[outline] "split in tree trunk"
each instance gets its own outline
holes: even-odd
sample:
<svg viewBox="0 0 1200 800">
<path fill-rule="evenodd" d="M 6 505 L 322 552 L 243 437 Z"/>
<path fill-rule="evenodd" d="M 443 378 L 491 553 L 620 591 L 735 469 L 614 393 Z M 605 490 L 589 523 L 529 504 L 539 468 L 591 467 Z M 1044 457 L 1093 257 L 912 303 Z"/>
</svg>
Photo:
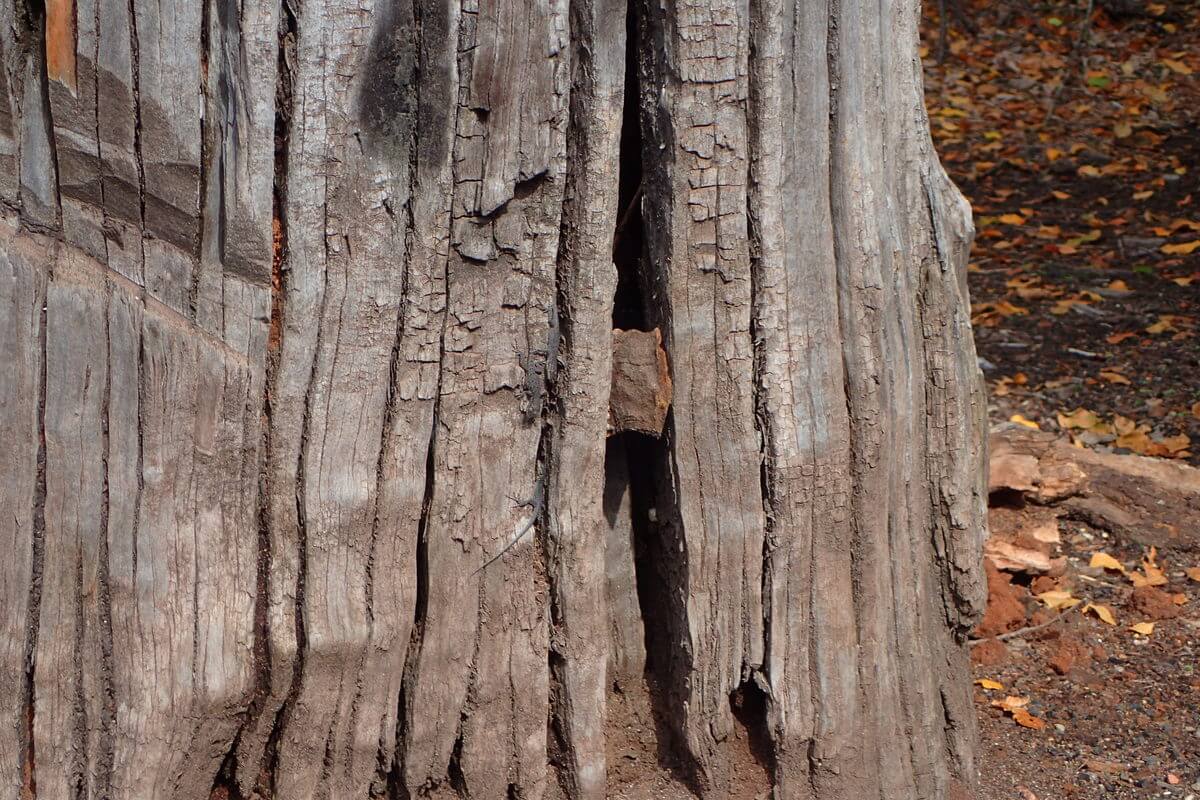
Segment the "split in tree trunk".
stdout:
<svg viewBox="0 0 1200 800">
<path fill-rule="evenodd" d="M 984 408 L 968 321 L 965 261 L 972 233 L 968 209 L 934 156 L 923 106 L 915 1 L 681 0 L 415 0 L 410 3 L 47 0 L 0 0 L 0 425 L 4 624 L 0 639 L 0 781 L 4 796 L 174 799 L 339 797 L 603 798 L 657 791 L 739 798 L 966 797 L 975 783 L 973 718 L 964 647 L 983 600 Z M 658 331 L 670 371 L 647 396 L 672 399 L 664 422 L 610 427 L 615 330 Z"/>
</svg>

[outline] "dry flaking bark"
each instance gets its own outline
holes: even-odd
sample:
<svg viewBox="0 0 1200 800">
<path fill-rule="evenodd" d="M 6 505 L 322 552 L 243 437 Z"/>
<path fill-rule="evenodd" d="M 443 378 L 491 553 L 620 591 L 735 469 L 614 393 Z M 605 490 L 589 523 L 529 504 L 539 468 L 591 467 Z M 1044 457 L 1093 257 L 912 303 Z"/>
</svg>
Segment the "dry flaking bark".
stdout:
<svg viewBox="0 0 1200 800">
<path fill-rule="evenodd" d="M 682 792 L 730 798 L 774 788 L 776 798 L 958 797 L 974 783 L 973 730 L 963 644 L 982 602 L 983 406 L 968 322 L 964 264 L 971 237 L 970 213 L 933 155 L 922 103 L 914 2 L 752 0 L 398 0 L 391 2 L 0 0 L 0 358 L 5 627 L 0 638 L 0 766 L 6 796 L 123 798 L 348 797 L 599 798 L 616 793 L 610 743 L 630 718 L 658 730 L 619 739 L 657 743 L 664 777 Z M 628 270 L 646 330 L 660 329 L 673 397 L 660 440 L 607 439 L 613 376 L 614 230 L 632 215 L 643 239 Z"/>
</svg>

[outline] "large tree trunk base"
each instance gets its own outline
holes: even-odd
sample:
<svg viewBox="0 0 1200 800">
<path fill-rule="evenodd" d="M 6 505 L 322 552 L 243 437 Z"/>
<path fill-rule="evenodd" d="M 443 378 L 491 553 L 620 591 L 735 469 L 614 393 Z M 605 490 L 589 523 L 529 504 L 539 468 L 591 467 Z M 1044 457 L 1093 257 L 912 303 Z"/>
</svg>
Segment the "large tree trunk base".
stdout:
<svg viewBox="0 0 1200 800">
<path fill-rule="evenodd" d="M 957 797 L 975 784 L 974 735 L 965 641 L 983 605 L 984 407 L 970 334 L 964 268 L 972 233 L 969 210 L 936 161 L 923 115 L 915 1 L 599 0 L 224 3 L 0 0 L 0 493 L 4 629 L 0 638 L 0 790 L 5 797 L 134 800 L 413 798 L 517 799 L 670 796 L 796 800 Z M 638 330 L 640 387 L 614 353 L 614 329 Z"/>
</svg>

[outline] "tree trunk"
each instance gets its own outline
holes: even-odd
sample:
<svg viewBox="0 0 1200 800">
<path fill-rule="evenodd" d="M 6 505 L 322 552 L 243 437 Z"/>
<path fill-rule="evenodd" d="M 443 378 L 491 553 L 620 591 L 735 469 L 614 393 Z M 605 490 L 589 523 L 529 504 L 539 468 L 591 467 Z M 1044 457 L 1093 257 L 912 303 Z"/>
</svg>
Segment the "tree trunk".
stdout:
<svg viewBox="0 0 1200 800">
<path fill-rule="evenodd" d="M 967 798 L 976 780 L 965 637 L 983 602 L 983 400 L 970 336 L 964 268 L 972 231 L 968 209 L 934 156 L 923 106 L 915 0 L 472 0 L 231 2 L 227 0 L 0 0 L 0 361 L 3 633 L 0 637 L 0 765 L 4 797 L 160 799 L 413 797 L 536 798 L 668 797 Z M 614 328 L 660 331 L 674 399 L 662 433 L 609 430 Z"/>
</svg>

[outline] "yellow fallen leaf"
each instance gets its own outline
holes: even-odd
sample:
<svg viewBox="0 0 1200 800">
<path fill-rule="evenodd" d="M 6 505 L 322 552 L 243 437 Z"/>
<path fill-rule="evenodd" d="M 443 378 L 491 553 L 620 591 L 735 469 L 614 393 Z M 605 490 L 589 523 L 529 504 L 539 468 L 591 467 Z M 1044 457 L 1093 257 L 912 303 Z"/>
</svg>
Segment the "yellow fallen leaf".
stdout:
<svg viewBox="0 0 1200 800">
<path fill-rule="evenodd" d="M 1154 632 L 1155 622 L 1142 622 L 1131 625 L 1129 629 L 1134 632 L 1144 636 L 1149 636 Z"/>
<path fill-rule="evenodd" d="M 1147 333 L 1155 334 L 1155 335 L 1169 331 L 1178 331 L 1174 324 L 1174 320 L 1172 315 L 1160 315 L 1159 321 L 1149 326 L 1145 329 Z"/>
<path fill-rule="evenodd" d="M 1105 623 L 1111 626 L 1116 626 L 1116 619 L 1111 609 L 1107 606 L 1100 604 L 1088 603 L 1084 606 L 1083 611 L 1084 615 L 1091 610 L 1097 617 Z"/>
<path fill-rule="evenodd" d="M 1157 586 L 1164 585 L 1168 582 L 1166 578 L 1159 573 L 1151 577 L 1135 571 L 1128 574 L 1129 579 L 1136 588 L 1141 588 L 1147 586 Z"/>
<path fill-rule="evenodd" d="M 1145 191 L 1135 192 L 1133 195 L 1133 199 L 1139 201 L 1148 199 L 1154 195 L 1154 190 L 1147 190 Z"/>
<path fill-rule="evenodd" d="M 1160 63 L 1167 67 L 1172 71 L 1178 74 L 1187 76 L 1193 73 L 1192 69 L 1186 64 L 1177 60 L 1163 58 Z"/>
<path fill-rule="evenodd" d="M 974 683 L 986 690 L 1003 690 L 1004 686 L 1000 682 L 990 679 L 976 679 Z"/>
<path fill-rule="evenodd" d="M 1004 224 L 1013 225 L 1023 225 L 1026 221 L 1026 219 L 1020 215 L 1011 213 L 1009 214 L 1005 214 L 998 217 L 998 221 Z"/>
<path fill-rule="evenodd" d="M 1193 241 L 1177 244 L 1164 244 L 1160 249 L 1164 254 L 1173 255 L 1188 255 L 1200 248 L 1200 240 L 1193 240 Z"/>
<path fill-rule="evenodd" d="M 1052 610 L 1067 609 L 1073 608 L 1082 602 L 1080 599 L 1073 597 L 1069 591 L 1061 590 L 1051 590 L 1036 595 L 1035 598 L 1040 601 Z"/>
<path fill-rule="evenodd" d="M 1009 421 L 1034 430 L 1040 430 L 1039 425 L 1035 422 L 1026 418 L 1019 414 L 1015 414 L 1010 417 Z"/>
<path fill-rule="evenodd" d="M 1092 568 L 1099 568 L 1116 571 L 1124 574 L 1126 571 L 1125 567 L 1117 560 L 1107 553 L 1101 551 L 1093 554 L 1088 565 Z"/>
</svg>

